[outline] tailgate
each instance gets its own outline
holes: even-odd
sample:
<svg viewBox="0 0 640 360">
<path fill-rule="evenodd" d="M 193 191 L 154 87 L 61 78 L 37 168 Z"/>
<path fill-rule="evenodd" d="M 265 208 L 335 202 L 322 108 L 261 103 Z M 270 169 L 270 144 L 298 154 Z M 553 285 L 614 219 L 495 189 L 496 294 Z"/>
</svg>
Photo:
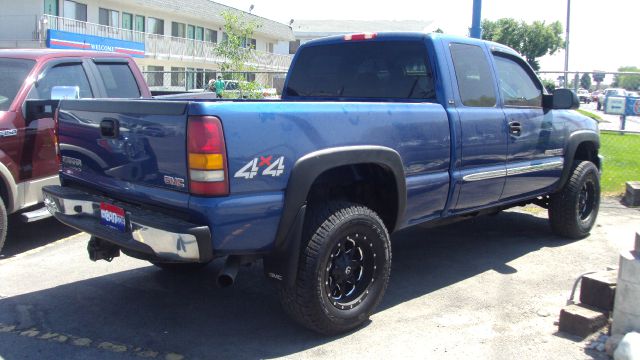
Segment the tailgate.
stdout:
<svg viewBox="0 0 640 360">
<path fill-rule="evenodd" d="M 72 178 L 78 178 L 99 188 L 103 185 L 109 187 L 121 183 L 123 193 L 139 185 L 168 189 L 187 193 L 188 179 L 186 144 L 187 116 L 188 102 L 141 100 L 63 100 L 60 104 L 58 118 L 58 132 L 62 162 L 61 166 L 64 174 Z"/>
</svg>

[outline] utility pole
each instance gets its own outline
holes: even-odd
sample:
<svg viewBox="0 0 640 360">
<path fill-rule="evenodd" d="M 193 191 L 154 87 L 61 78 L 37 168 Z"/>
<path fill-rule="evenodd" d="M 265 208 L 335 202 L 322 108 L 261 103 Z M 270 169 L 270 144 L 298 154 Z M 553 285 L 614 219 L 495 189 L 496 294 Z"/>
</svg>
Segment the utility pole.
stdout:
<svg viewBox="0 0 640 360">
<path fill-rule="evenodd" d="M 567 19 L 566 24 L 565 47 L 565 52 L 564 75 L 564 87 L 568 89 L 568 71 L 569 53 L 569 49 L 570 27 L 570 14 L 571 0 L 567 0 Z"/>
<path fill-rule="evenodd" d="M 481 39 L 481 16 L 482 0 L 474 0 L 473 3 L 472 26 L 470 30 L 470 36 L 473 38 Z"/>
</svg>

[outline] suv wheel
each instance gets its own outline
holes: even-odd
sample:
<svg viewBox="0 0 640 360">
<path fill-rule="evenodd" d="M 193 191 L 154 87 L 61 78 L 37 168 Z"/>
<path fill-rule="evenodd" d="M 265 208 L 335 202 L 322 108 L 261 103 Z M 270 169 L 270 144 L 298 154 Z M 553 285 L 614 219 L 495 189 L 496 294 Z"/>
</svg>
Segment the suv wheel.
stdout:
<svg viewBox="0 0 640 360">
<path fill-rule="evenodd" d="M 574 239 L 578 239 L 587 236 L 595 223 L 599 209 L 600 199 L 600 190 L 599 175 L 597 167 L 592 162 L 586 161 L 574 161 L 571 176 L 562 189 L 557 193 L 551 195 L 548 212 L 551 225 L 553 232 L 561 236 Z"/>
<path fill-rule="evenodd" d="M 323 334 L 337 334 L 356 328 L 367 320 L 381 300 L 388 284 L 391 265 L 391 250 L 389 236 L 384 224 L 375 212 L 365 206 L 349 203 L 331 203 L 321 211 L 311 213 L 304 230 L 306 243 L 303 247 L 295 285 L 291 288 L 283 287 L 279 289 L 281 301 L 286 312 L 305 327 Z"/>
</svg>

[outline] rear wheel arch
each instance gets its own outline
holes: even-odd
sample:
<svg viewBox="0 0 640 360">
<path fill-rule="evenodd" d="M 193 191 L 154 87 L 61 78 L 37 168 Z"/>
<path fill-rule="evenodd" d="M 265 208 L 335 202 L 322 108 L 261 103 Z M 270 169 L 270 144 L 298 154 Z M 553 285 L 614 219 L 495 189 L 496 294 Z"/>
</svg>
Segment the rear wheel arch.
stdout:
<svg viewBox="0 0 640 360">
<path fill-rule="evenodd" d="M 17 204 L 17 193 L 18 195 L 17 185 L 14 180 L 13 176 L 10 171 L 6 166 L 6 165 L 0 162 L 0 195 L 5 205 L 8 215 L 19 210 L 19 204 Z"/>
<path fill-rule="evenodd" d="M 391 234 L 398 226 L 406 206 L 406 184 L 402 160 L 399 154 L 391 148 L 379 146 L 347 146 L 325 149 L 311 153 L 304 156 L 297 161 L 292 169 L 286 190 L 283 210 L 275 241 L 274 252 L 265 258 L 265 272 L 268 277 L 283 281 L 288 284 L 294 284 L 300 252 L 300 245 L 307 209 L 310 204 L 309 200 L 314 201 L 319 194 L 317 185 L 334 176 L 352 172 L 353 179 L 364 174 L 373 174 L 376 180 L 384 182 L 393 180 L 393 210 L 376 208 Z M 362 190 L 362 187 L 352 186 L 346 188 Z M 370 206 L 371 202 L 362 205 Z M 353 196 L 346 199 L 353 200 Z"/>
</svg>

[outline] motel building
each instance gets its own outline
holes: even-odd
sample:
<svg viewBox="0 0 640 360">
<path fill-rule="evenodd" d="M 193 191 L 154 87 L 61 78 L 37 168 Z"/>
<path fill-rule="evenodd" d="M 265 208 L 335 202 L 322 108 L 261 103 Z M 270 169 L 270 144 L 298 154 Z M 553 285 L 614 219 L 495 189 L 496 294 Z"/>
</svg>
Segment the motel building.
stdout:
<svg viewBox="0 0 640 360">
<path fill-rule="evenodd" d="M 254 32 L 254 38 L 247 39 L 246 45 L 251 54 L 247 63 L 256 73 L 247 75 L 249 80 L 254 80 L 271 87 L 275 78 L 281 78 L 288 69 L 293 55 L 289 55 L 289 43 L 294 39 L 292 30 L 290 26 L 207 0 L 18 0 L 5 1 L 0 17 L 0 48 L 30 48 L 85 49 L 126 53 L 134 57 L 152 89 L 186 90 L 203 88 L 210 78 L 215 78 L 223 59 L 215 55 L 215 46 L 226 38 L 221 12 L 228 10 L 238 11 L 247 20 L 256 22 L 259 26 Z"/>
</svg>

